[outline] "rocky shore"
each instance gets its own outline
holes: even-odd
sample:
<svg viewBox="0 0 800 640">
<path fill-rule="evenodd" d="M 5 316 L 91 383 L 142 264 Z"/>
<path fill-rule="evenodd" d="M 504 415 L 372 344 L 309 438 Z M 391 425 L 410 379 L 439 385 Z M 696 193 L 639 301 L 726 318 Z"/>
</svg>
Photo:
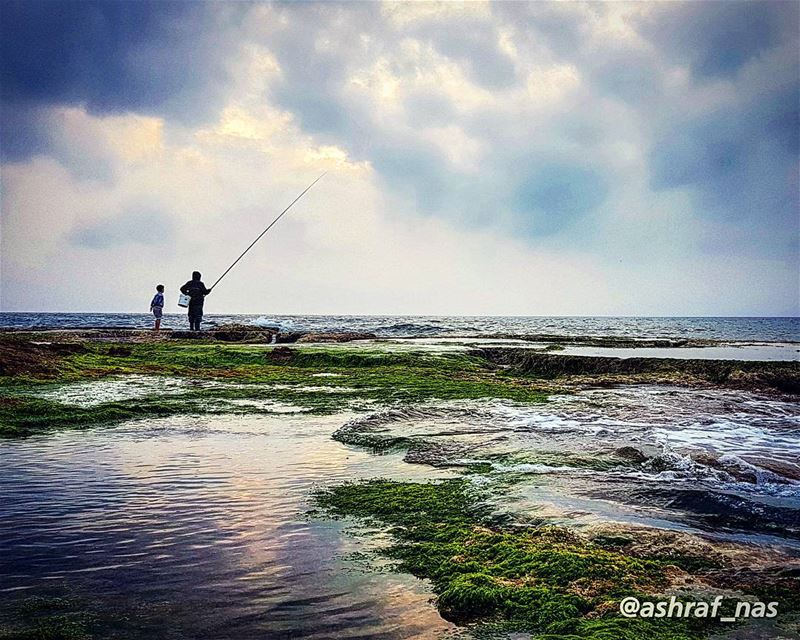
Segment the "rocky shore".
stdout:
<svg viewBox="0 0 800 640">
<path fill-rule="evenodd" d="M 794 395 L 800 394 L 800 361 L 752 361 L 635 357 L 624 358 L 603 356 L 566 355 L 558 353 L 558 345 L 567 344 L 585 346 L 659 348 L 703 347 L 714 346 L 718 342 L 662 339 L 649 340 L 543 335 L 515 337 L 514 339 L 545 344 L 543 348 L 537 349 L 508 346 L 475 346 L 475 341 L 464 344 L 465 353 L 490 367 L 509 371 L 518 376 L 539 381 L 541 385 L 552 388 L 554 384 L 578 387 L 660 383 L 715 386 Z M 355 332 L 284 332 L 277 328 L 246 325 L 224 325 L 202 332 L 167 330 L 157 333 L 147 330 L 108 328 L 15 330 L 0 330 L 0 376 L 27 375 L 54 376 L 62 359 L 94 349 L 117 358 L 129 356 L 134 345 L 208 344 L 275 345 L 332 345 L 356 342 L 382 344 L 382 340 L 371 333 Z M 488 342 L 512 338 L 506 335 L 485 337 Z M 286 360 L 292 353 L 285 353 L 278 358 Z"/>
<path fill-rule="evenodd" d="M 800 389 L 800 363 L 565 355 L 551 347 L 581 339 L 538 335 L 529 339 L 544 346 L 499 345 L 503 337 L 466 340 L 449 349 L 431 348 L 423 342 L 386 340 L 361 332 L 313 333 L 230 324 L 199 333 L 121 329 L 0 331 L 0 438 L 7 444 L 58 440 L 41 437 L 51 431 L 84 430 L 87 450 L 105 426 L 179 425 L 183 422 L 246 421 L 340 419 L 323 437 L 349 448 L 342 455 L 364 450 L 377 458 L 402 451 L 395 463 L 448 471 L 451 479 L 435 482 L 384 480 L 338 479 L 316 494 L 317 518 L 354 518 L 386 529 L 379 556 L 399 570 L 427 579 L 442 617 L 459 625 L 478 625 L 486 631 L 534 632 L 544 637 L 698 640 L 721 630 L 713 621 L 673 621 L 666 625 L 621 618 L 614 607 L 625 594 L 653 600 L 674 594 L 703 599 L 725 589 L 734 596 L 780 600 L 782 630 L 798 630 L 798 559 L 775 546 L 760 547 L 612 521 L 581 529 L 570 521 L 581 514 L 570 506 L 551 521 L 542 509 L 539 488 L 563 482 L 564 492 L 584 482 L 581 500 L 598 494 L 603 504 L 616 499 L 621 509 L 653 509 L 685 526 L 795 539 L 797 511 L 759 493 L 765 478 L 778 491 L 790 491 L 800 476 L 795 463 L 751 450 L 738 456 L 700 451 L 682 455 L 642 441 L 651 425 L 696 431 L 697 425 L 710 425 L 701 440 L 735 432 L 725 420 L 748 409 L 767 427 L 789 415 Z M 585 342 L 604 346 L 685 347 L 685 341 L 590 338 Z M 713 493 L 714 478 L 755 497 L 755 502 Z M 608 396 L 633 392 L 641 395 L 602 418 Z M 583 397 L 583 404 L 561 416 L 558 402 Z M 260 447 L 272 448 L 268 433 L 255 429 Z M 638 406 L 661 407 L 664 414 L 638 414 Z M 693 474 L 682 490 L 670 479 Z M 618 424 L 598 437 L 595 424 Z M 783 413 L 751 408 L 779 404 Z M 624 435 L 625 425 L 646 431 Z"/>
<path fill-rule="evenodd" d="M 158 342 L 174 340 L 196 340 L 266 344 L 275 343 L 316 342 L 346 342 L 356 340 L 375 339 L 375 334 L 359 332 L 332 332 L 324 333 L 293 331 L 285 332 L 276 327 L 262 327 L 251 325 L 229 324 L 219 326 L 200 332 L 184 330 L 163 329 L 157 333 L 148 329 L 135 329 L 119 327 L 85 327 L 77 329 L 53 329 L 49 328 L 7 329 L 0 330 L 0 337 L 16 338 L 40 343 L 45 342 L 72 343 L 85 341 L 92 342 L 132 342 L 137 343 Z"/>
<path fill-rule="evenodd" d="M 536 352 L 529 349 L 503 348 L 482 348 L 469 351 L 474 355 L 522 375 L 543 379 L 569 379 L 576 383 L 592 383 L 600 385 L 635 383 L 671 383 L 716 386 L 800 395 L 800 361 L 771 362 L 661 358 L 625 358 L 594 356 L 574 356 Z"/>
</svg>

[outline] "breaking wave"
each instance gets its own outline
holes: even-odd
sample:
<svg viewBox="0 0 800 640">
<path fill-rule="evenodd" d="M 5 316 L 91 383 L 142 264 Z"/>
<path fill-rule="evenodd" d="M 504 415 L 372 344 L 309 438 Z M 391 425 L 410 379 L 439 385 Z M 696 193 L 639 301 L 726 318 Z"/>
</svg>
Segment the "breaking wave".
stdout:
<svg viewBox="0 0 800 640">
<path fill-rule="evenodd" d="M 697 525 L 714 518 L 714 527 L 724 529 L 724 504 L 736 503 L 730 527 L 800 536 L 800 407 L 791 403 L 748 394 L 660 387 L 633 387 L 554 397 L 543 405 L 519 405 L 493 400 L 393 408 L 353 419 L 334 433 L 338 441 L 379 451 L 404 450 L 405 461 L 447 467 L 476 467 L 496 478 L 547 478 L 554 491 L 625 504 L 639 512 L 651 510 L 671 519 Z M 706 511 L 696 493 L 708 496 Z M 758 514 L 769 514 L 759 522 Z"/>
</svg>

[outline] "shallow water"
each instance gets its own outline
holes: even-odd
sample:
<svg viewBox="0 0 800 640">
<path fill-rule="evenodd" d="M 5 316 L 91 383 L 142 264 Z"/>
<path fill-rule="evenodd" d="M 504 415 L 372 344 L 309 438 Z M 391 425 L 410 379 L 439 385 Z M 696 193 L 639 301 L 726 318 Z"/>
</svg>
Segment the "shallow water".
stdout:
<svg viewBox="0 0 800 640">
<path fill-rule="evenodd" d="M 367 550 L 368 542 L 342 534 L 343 523 L 303 517 L 309 506 L 309 492 L 318 483 L 377 476 L 405 479 L 440 477 L 447 472 L 402 463 L 399 456 L 376 457 L 334 442 L 329 435 L 347 416 L 321 418 L 305 416 L 231 417 L 189 417 L 139 421 L 115 427 L 64 433 L 0 443 L 3 472 L 0 479 L 0 608 L 28 595 L 68 595 L 87 600 L 117 637 L 244 638 L 284 637 L 401 638 L 431 637 L 450 627 L 428 602 L 430 596 L 422 583 L 408 576 L 360 571 L 346 556 Z"/>
<path fill-rule="evenodd" d="M 437 615 L 425 584 L 409 576 L 376 571 L 382 564 L 370 553 L 386 536 L 350 536 L 351 523 L 307 516 L 313 487 L 360 478 L 419 480 L 453 475 L 460 467 L 480 461 L 492 464 L 489 473 L 469 476 L 493 491 L 497 508 L 525 520 L 546 517 L 575 526 L 614 521 L 681 529 L 783 550 L 800 557 L 800 409 L 797 405 L 751 394 L 663 387 L 631 387 L 554 397 L 545 405 L 523 405 L 498 400 L 450 402 L 323 417 L 304 414 L 183 417 L 134 421 L 117 426 L 55 433 L 0 443 L 0 613 L 31 594 L 75 597 L 95 612 L 114 637 L 205 638 L 417 638 L 440 637 L 452 626 Z M 340 435 L 367 433 L 406 437 L 407 446 L 381 456 L 331 439 L 336 430 Z M 48 388 L 53 399 L 89 397 L 106 382 Z M 132 389 L 114 381 L 103 397 L 125 397 Z M 635 462 L 617 457 L 622 446 L 641 454 Z M 143 387 L 157 383 L 143 376 Z"/>
<path fill-rule="evenodd" d="M 800 361 L 800 349 L 798 343 L 775 343 L 773 344 L 744 344 L 707 347 L 643 348 L 613 348 L 573 346 L 568 346 L 556 353 L 567 355 L 616 357 L 621 358 L 662 358 L 685 359 L 733 360 L 756 361 Z"/>
<path fill-rule="evenodd" d="M 558 355 L 570 355 L 596 357 L 698 359 L 758 361 L 800 361 L 800 343 L 740 343 L 717 346 L 701 347 L 604 347 L 567 345 L 555 351 L 547 350 L 552 344 L 522 340 L 479 338 L 430 338 L 385 339 L 379 342 L 360 341 L 361 345 L 371 348 L 382 344 L 390 350 L 427 350 L 437 352 L 459 351 L 479 347 L 510 347 L 537 350 Z M 360 343 L 347 343 L 351 345 Z"/>
<path fill-rule="evenodd" d="M 527 480 L 515 484 L 498 500 L 503 509 L 530 516 L 554 517 L 572 524 L 587 524 L 608 520 L 685 529 L 762 544 L 778 544 L 800 549 L 800 405 L 747 393 L 689 389 L 664 386 L 599 390 L 552 398 L 549 404 L 531 407 L 498 402 L 478 403 L 453 403 L 387 411 L 354 419 L 338 433 L 347 442 L 360 434 L 407 438 L 408 460 L 443 466 L 491 463 L 496 481 L 509 474 L 527 476 Z"/>
</svg>

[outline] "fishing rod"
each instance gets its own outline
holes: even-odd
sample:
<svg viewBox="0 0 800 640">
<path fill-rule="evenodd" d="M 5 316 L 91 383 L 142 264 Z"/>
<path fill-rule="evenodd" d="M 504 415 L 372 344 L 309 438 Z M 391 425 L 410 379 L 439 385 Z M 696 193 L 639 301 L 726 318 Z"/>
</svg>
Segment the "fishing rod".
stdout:
<svg viewBox="0 0 800 640">
<path fill-rule="evenodd" d="M 288 212 L 290 208 L 306 194 L 327 172 L 327 170 L 316 179 L 302 192 L 268 225 L 222 274 L 210 288 L 209 291 L 213 289 L 259 240 Z"/>
</svg>

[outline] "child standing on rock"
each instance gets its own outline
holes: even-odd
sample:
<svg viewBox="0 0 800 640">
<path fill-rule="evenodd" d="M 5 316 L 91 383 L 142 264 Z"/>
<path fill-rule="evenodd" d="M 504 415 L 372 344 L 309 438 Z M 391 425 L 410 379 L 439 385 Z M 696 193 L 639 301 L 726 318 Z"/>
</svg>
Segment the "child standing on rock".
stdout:
<svg viewBox="0 0 800 640">
<path fill-rule="evenodd" d="M 155 318 L 154 331 L 158 332 L 160 329 L 161 320 L 163 312 L 164 300 L 164 285 L 160 284 L 155 288 L 157 292 L 151 302 L 150 306 L 150 310 L 153 314 Z"/>
</svg>

